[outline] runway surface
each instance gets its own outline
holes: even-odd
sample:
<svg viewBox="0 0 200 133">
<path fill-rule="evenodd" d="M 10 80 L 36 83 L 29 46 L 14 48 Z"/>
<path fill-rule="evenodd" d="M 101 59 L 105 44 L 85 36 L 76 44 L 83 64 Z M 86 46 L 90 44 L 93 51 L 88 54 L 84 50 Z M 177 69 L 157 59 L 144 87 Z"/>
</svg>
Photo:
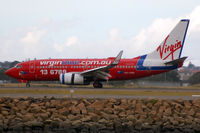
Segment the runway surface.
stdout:
<svg viewBox="0 0 200 133">
<path fill-rule="evenodd" d="M 81 98 L 139 98 L 144 99 L 148 98 L 169 99 L 177 99 L 192 100 L 198 98 L 200 98 L 200 89 L 198 88 L 189 88 L 185 89 L 179 88 L 106 88 L 102 89 L 88 88 L 69 88 L 39 87 L 32 87 L 28 88 L 20 87 L 0 87 L 0 97 L 33 97 L 38 98 L 49 97 L 62 98 L 66 97 Z"/>
</svg>

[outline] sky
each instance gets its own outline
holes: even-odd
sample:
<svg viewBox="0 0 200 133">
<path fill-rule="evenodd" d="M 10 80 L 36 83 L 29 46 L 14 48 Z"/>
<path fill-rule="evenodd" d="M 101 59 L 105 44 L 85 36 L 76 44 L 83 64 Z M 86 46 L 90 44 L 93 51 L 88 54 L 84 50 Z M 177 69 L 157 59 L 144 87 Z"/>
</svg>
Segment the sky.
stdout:
<svg viewBox="0 0 200 133">
<path fill-rule="evenodd" d="M 101 58 L 114 57 L 118 54 L 120 50 L 124 50 L 123 58 L 131 58 L 149 53 L 155 50 L 178 22 L 182 19 L 190 19 L 190 23 L 182 54 L 182 56 L 189 56 L 184 65 L 186 65 L 190 62 L 200 66 L 200 54 L 198 53 L 200 48 L 200 0 L 190 0 L 186 1 L 180 0 L 169 0 L 165 1 L 157 0 L 97 0 L 16 0 L 0 0 L 0 61 L 15 61 L 13 60 L 23 61 L 28 59 L 67 58 Z"/>
</svg>

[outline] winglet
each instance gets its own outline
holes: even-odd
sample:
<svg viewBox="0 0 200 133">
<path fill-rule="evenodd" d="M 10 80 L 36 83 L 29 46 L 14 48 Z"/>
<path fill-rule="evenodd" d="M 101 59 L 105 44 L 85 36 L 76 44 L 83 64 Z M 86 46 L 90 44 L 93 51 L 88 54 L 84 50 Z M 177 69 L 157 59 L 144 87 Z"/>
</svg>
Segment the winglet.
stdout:
<svg viewBox="0 0 200 133">
<path fill-rule="evenodd" d="M 121 59 L 123 52 L 123 51 L 122 49 L 114 60 L 111 65 L 118 65 Z"/>
</svg>

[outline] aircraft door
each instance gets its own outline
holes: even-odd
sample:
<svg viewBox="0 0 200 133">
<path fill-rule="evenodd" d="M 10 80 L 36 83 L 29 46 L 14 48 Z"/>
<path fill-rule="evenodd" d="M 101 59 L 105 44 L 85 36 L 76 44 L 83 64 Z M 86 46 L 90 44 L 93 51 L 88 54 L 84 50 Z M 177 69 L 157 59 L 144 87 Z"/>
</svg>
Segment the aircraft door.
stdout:
<svg viewBox="0 0 200 133">
<path fill-rule="evenodd" d="M 35 73 L 35 62 L 34 61 L 30 61 L 29 66 L 29 72 L 31 73 Z"/>
</svg>

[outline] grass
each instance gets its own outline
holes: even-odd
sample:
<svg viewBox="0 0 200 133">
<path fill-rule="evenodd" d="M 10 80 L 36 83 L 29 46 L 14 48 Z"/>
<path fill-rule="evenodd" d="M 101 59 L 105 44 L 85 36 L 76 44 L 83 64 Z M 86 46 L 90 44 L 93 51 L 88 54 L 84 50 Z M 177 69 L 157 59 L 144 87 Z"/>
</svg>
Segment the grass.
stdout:
<svg viewBox="0 0 200 133">
<path fill-rule="evenodd" d="M 139 96 L 185 96 L 200 95 L 200 92 L 183 92 L 165 91 L 142 91 L 124 90 L 89 90 L 76 90 L 75 88 L 74 94 L 77 95 L 122 95 Z M 62 95 L 66 94 L 70 94 L 70 93 L 69 89 L 0 89 L 0 94 L 58 94 Z M 153 103 L 156 101 L 152 101 Z"/>
</svg>

